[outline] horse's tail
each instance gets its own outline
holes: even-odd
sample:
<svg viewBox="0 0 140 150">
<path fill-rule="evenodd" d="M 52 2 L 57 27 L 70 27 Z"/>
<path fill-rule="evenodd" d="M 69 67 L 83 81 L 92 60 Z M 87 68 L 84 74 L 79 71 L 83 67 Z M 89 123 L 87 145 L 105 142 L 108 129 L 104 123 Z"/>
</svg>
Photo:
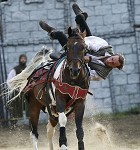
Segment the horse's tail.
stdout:
<svg viewBox="0 0 140 150">
<path fill-rule="evenodd" d="M 5 95 L 11 95 L 11 92 L 12 94 L 14 90 L 18 91 L 18 94 L 10 99 L 9 98 L 8 103 L 12 102 L 14 100 L 18 97 L 19 97 L 22 91 L 25 87 L 28 81 L 28 78 L 32 73 L 36 67 L 40 65 L 40 64 L 44 62 L 48 62 L 50 59 L 50 53 L 52 53 L 52 50 L 48 50 L 47 48 L 43 46 L 41 50 L 34 56 L 25 69 L 19 74 L 11 79 L 12 80 L 7 81 L 7 85 L 8 85 L 7 89 L 4 90 L 9 92 L 3 93 Z"/>
</svg>

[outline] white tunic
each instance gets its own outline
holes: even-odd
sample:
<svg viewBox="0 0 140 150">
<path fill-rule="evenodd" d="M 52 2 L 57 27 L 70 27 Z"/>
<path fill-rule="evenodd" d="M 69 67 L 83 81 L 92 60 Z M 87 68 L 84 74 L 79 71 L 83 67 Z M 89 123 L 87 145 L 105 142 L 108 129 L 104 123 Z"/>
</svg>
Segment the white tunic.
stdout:
<svg viewBox="0 0 140 150">
<path fill-rule="evenodd" d="M 87 48 L 96 52 L 101 48 L 105 46 L 108 46 L 108 44 L 104 39 L 94 36 L 87 36 L 89 37 L 85 37 L 85 42 L 87 46 Z M 90 73 L 90 78 L 91 80 L 95 80 L 98 81 L 103 79 L 97 74 L 95 70 L 91 70 L 89 67 Z M 97 57 L 95 56 L 93 56 L 89 54 L 86 55 L 93 57 L 91 58 L 94 59 L 94 57 Z M 100 63 L 103 64 L 103 62 L 99 60 L 96 60 Z M 105 55 L 105 56 L 110 55 L 110 54 L 106 52 Z"/>
<path fill-rule="evenodd" d="M 7 78 L 7 82 L 11 79 L 16 76 L 16 72 L 15 69 L 12 69 L 9 73 Z"/>
<path fill-rule="evenodd" d="M 88 47 L 88 49 L 95 51 L 97 51 L 101 48 L 105 46 L 108 46 L 108 44 L 104 39 L 94 36 L 87 36 L 89 37 L 85 37 L 85 42 Z"/>
</svg>

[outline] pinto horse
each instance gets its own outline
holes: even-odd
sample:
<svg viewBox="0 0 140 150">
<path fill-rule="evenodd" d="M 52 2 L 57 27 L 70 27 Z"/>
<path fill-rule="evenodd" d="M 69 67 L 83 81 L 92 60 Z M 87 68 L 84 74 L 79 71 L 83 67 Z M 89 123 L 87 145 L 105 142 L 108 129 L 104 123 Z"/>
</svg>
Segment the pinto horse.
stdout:
<svg viewBox="0 0 140 150">
<path fill-rule="evenodd" d="M 34 149 L 37 150 L 37 144 L 38 134 L 37 130 L 39 115 L 41 108 L 44 112 L 47 109 L 49 116 L 49 120 L 47 126 L 47 135 L 49 143 L 50 150 L 54 150 L 53 145 L 53 136 L 55 127 L 59 122 L 60 128 L 60 133 L 59 142 L 60 150 L 67 150 L 67 144 L 66 131 L 65 127 L 67 122 L 67 117 L 71 112 L 75 113 L 76 133 L 78 141 L 78 150 L 85 150 L 83 141 L 84 133 L 82 125 L 83 118 L 85 107 L 85 101 L 89 86 L 89 71 L 85 62 L 84 57 L 86 52 L 86 48 L 85 44 L 84 39 L 86 33 L 77 32 L 70 28 L 68 30 L 68 36 L 69 34 L 67 45 L 66 43 L 67 51 L 66 56 L 56 62 L 50 70 L 49 77 L 46 79 L 45 84 L 43 83 L 36 86 L 28 92 L 27 96 L 29 101 L 30 107 L 30 113 L 31 133 L 33 140 Z"/>
</svg>

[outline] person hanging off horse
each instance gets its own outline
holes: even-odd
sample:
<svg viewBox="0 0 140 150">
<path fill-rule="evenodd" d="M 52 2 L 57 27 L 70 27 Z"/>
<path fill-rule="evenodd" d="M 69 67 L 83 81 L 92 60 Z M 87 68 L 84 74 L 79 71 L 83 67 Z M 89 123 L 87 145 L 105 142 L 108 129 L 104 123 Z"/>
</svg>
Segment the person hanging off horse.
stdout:
<svg viewBox="0 0 140 150">
<path fill-rule="evenodd" d="M 106 79 L 108 75 L 113 68 L 117 68 L 120 70 L 123 68 L 125 59 L 124 60 L 124 56 L 120 54 L 114 54 L 113 50 L 111 45 L 107 45 L 109 44 L 103 39 L 99 37 L 93 36 L 92 35 L 90 30 L 86 22 L 88 15 L 85 11 L 84 13 L 77 4 L 73 4 L 72 7 L 75 14 L 76 15 L 75 20 L 77 25 L 80 29 L 81 33 L 82 32 L 86 31 L 85 43 L 87 46 L 88 51 L 85 57 L 85 60 L 88 65 L 90 69 L 90 76 L 91 80 L 95 80 L 98 81 L 102 79 Z M 61 45 L 61 46 L 66 48 L 65 46 L 67 42 L 67 38 L 65 34 L 62 32 L 57 30 L 49 25 L 44 21 L 40 21 L 39 23 L 41 28 L 46 31 L 48 32 L 48 34 L 53 41 L 54 39 L 58 40 Z M 65 56 L 66 51 L 65 53 L 63 53 L 61 57 L 64 56 Z"/>
</svg>

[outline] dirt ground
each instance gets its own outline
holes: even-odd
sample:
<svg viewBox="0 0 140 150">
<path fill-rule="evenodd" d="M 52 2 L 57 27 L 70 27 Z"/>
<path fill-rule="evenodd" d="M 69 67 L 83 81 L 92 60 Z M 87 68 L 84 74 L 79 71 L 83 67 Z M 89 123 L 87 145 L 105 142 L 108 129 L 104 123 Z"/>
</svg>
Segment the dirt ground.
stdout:
<svg viewBox="0 0 140 150">
<path fill-rule="evenodd" d="M 107 119 L 100 119 L 94 118 L 84 119 L 84 125 L 83 123 L 85 135 L 84 139 L 85 143 L 85 149 L 88 150 L 136 150 L 140 150 L 140 115 L 130 115 L 132 116 L 127 116 L 122 118 L 116 119 L 109 118 Z M 30 130 L 28 125 L 22 125 L 24 126 L 19 126 L 13 129 L 11 129 L 11 127 L 6 128 L 1 127 L 0 130 L 0 150 L 33 150 L 32 145 L 29 134 Z M 72 122 L 71 118 L 68 122 L 67 128 L 68 148 L 70 150 L 77 150 L 77 140 L 75 134 L 75 126 Z M 46 126 L 45 124 L 41 124 L 40 126 L 39 124 L 39 137 L 38 146 L 39 150 L 49 150 L 47 142 L 46 133 Z M 58 128 L 57 126 L 54 138 L 55 150 L 58 150 Z M 98 130 L 98 125 L 100 126 L 101 123 L 103 125 L 101 130 Z"/>
</svg>

